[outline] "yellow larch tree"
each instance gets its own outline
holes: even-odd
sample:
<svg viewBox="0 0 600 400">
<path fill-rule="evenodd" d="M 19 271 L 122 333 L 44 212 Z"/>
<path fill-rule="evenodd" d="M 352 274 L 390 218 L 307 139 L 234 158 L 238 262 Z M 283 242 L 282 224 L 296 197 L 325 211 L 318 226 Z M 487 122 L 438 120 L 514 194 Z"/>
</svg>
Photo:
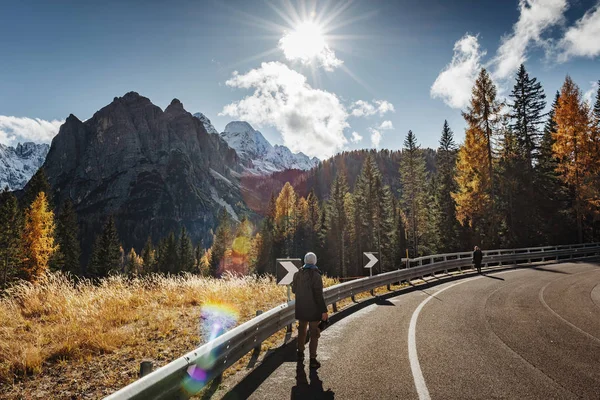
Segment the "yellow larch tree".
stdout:
<svg viewBox="0 0 600 400">
<path fill-rule="evenodd" d="M 568 75 L 561 89 L 554 117 L 557 125 L 556 131 L 553 135 L 554 143 L 552 149 L 555 157 L 558 161 L 557 170 L 561 179 L 572 189 L 574 198 L 574 210 L 576 215 L 578 236 L 579 243 L 584 241 L 583 230 L 584 215 L 597 208 L 596 202 L 598 189 L 594 183 L 594 171 L 598 171 L 596 148 L 589 107 L 582 99 L 582 94 L 579 88 Z"/>
<path fill-rule="evenodd" d="M 456 175 L 457 191 L 451 195 L 456 203 L 456 211 L 457 219 L 464 225 L 468 223 L 473 229 L 476 241 L 485 246 L 490 246 L 494 244 L 497 235 L 496 228 L 495 191 L 493 137 L 496 133 L 502 106 L 496 99 L 496 88 L 486 70 L 482 69 L 473 88 L 470 104 L 463 116 L 468 125 L 466 131 L 465 142 L 459 149 L 456 168 Z"/>
<path fill-rule="evenodd" d="M 24 258 L 22 266 L 24 273 L 29 281 L 35 281 L 48 270 L 48 264 L 51 257 L 58 249 L 54 239 L 55 224 L 53 211 L 49 209 L 49 205 L 45 192 L 41 191 L 37 196 L 31 205 L 26 211 L 25 216 L 25 226 L 23 234 L 23 240 Z"/>
<path fill-rule="evenodd" d="M 296 205 L 297 197 L 293 187 L 288 181 L 287 181 L 276 200 L 275 219 L 275 239 L 283 245 L 284 254 L 289 255 L 293 254 L 293 240 L 295 232 L 296 222 Z"/>
</svg>

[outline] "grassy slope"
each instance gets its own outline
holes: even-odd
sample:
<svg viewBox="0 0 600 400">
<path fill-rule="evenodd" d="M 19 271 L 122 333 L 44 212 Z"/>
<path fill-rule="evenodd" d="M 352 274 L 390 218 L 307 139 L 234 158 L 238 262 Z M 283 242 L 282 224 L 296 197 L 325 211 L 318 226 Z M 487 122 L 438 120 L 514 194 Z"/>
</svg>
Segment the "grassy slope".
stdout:
<svg viewBox="0 0 600 400">
<path fill-rule="evenodd" d="M 61 274 L 51 274 L 35 285 L 24 283 L 14 287 L 0 301 L 0 398 L 99 398 L 137 379 L 139 364 L 142 359 L 153 359 L 156 369 L 199 345 L 203 340 L 199 327 L 201 305 L 209 303 L 227 304 L 238 310 L 240 324 L 255 316 L 256 310 L 266 310 L 285 301 L 285 287 L 277 286 L 271 278 L 231 277 L 219 280 L 195 276 L 169 277 L 154 276 L 131 280 L 113 277 L 95 285 L 85 281 L 76 284 Z M 335 282 L 330 279 L 326 279 L 327 286 Z"/>
</svg>

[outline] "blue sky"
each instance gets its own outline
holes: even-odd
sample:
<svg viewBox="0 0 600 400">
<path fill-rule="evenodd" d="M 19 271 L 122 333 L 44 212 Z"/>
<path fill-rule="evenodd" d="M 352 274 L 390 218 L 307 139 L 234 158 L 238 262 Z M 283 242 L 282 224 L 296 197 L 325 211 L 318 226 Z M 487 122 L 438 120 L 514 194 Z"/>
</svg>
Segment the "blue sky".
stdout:
<svg viewBox="0 0 600 400">
<path fill-rule="evenodd" d="M 523 59 L 530 74 L 539 78 L 550 99 L 569 73 L 585 93 L 592 89 L 592 83 L 600 79 L 600 0 L 444 1 L 384 1 L 380 0 L 332 1 L 145 1 L 72 1 L 15 1 L 4 3 L 0 17 L 0 143 L 11 144 L 25 140 L 50 141 L 61 122 L 71 113 L 84 120 L 116 97 L 133 90 L 145 96 L 164 109 L 174 97 L 180 99 L 188 111 L 205 113 L 220 132 L 230 120 L 247 119 L 272 142 L 323 158 L 340 150 L 373 147 L 399 149 L 409 128 L 424 147 L 436 147 L 444 119 L 448 120 L 459 143 L 464 136 L 464 123 L 459 112 L 468 97 L 473 76 L 482 65 L 489 69 L 503 94 L 511 89 L 514 70 Z M 304 43 L 306 35 L 314 35 L 313 42 Z M 306 50 L 310 59 L 301 58 Z"/>
</svg>

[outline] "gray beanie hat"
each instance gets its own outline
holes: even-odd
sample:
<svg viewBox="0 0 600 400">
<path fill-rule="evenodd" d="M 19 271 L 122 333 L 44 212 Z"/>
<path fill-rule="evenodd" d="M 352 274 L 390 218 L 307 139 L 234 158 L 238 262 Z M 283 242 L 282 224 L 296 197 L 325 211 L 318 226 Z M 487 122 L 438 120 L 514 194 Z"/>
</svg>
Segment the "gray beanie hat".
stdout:
<svg viewBox="0 0 600 400">
<path fill-rule="evenodd" d="M 310 252 L 306 254 L 304 258 L 304 263 L 307 264 L 311 264 L 316 265 L 317 261 L 317 256 L 312 252 Z"/>
</svg>

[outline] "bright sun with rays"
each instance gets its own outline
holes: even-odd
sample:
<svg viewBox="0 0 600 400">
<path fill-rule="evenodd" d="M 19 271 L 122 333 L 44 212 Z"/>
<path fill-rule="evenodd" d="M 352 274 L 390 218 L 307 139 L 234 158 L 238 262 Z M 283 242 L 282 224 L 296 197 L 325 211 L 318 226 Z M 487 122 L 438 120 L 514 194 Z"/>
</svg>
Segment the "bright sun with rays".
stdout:
<svg viewBox="0 0 600 400">
<path fill-rule="evenodd" d="M 313 21 L 306 21 L 301 23 L 291 32 L 281 38 L 279 44 L 284 53 L 285 57 L 291 60 L 298 60 L 305 64 L 313 62 L 320 54 L 328 49 L 321 27 Z"/>
</svg>

